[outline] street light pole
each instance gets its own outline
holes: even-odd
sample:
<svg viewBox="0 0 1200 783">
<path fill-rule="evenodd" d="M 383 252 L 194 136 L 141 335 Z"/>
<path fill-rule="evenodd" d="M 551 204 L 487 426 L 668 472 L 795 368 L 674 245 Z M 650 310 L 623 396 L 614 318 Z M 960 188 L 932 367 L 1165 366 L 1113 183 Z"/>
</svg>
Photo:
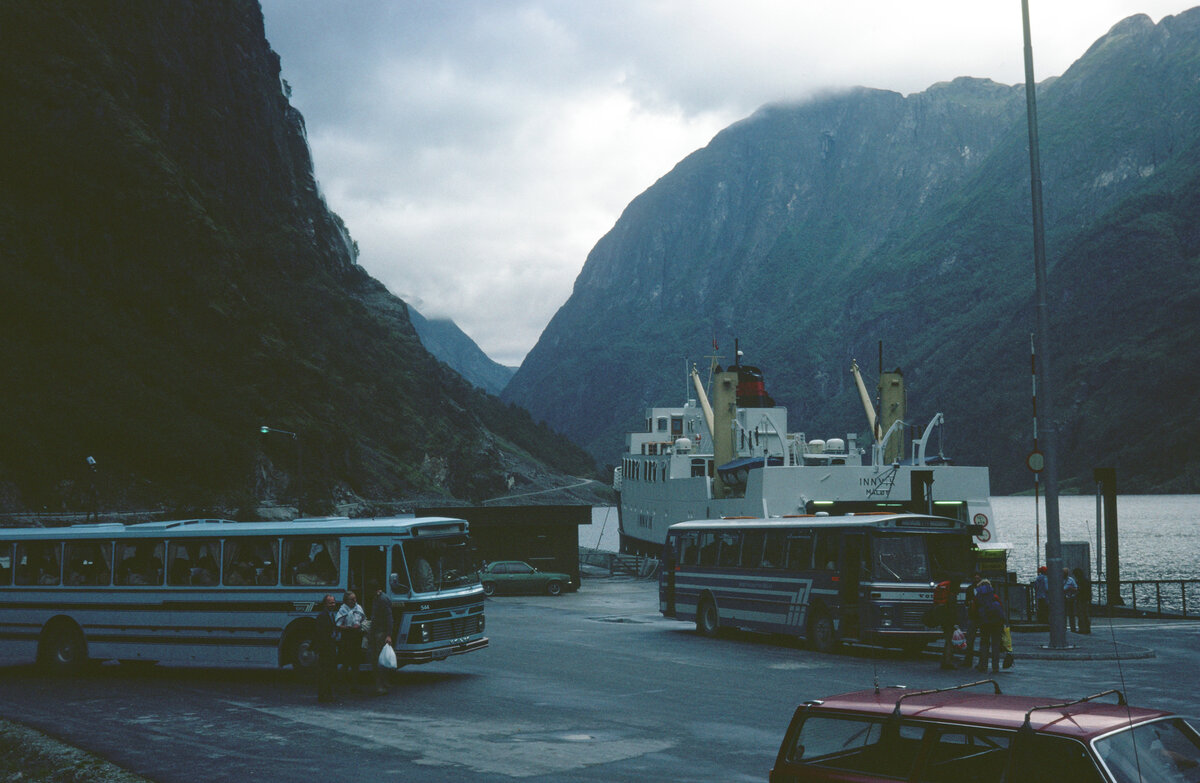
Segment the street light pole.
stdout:
<svg viewBox="0 0 1200 783">
<path fill-rule="evenodd" d="M 1036 86 L 1034 76 L 1028 0 L 1022 0 L 1022 11 L 1024 46 L 1025 85 L 1029 139 L 1036 295 L 1036 371 L 1039 378 L 1041 411 L 1044 423 L 1041 430 L 1041 445 L 1045 463 L 1041 474 L 1045 484 L 1046 512 L 1046 563 L 1048 574 L 1049 648 L 1066 648 L 1065 612 L 1063 591 L 1062 558 L 1058 498 L 1058 479 L 1056 449 L 1057 434 L 1048 368 L 1048 343 L 1049 325 L 1047 295 L 1047 281 L 1043 210 L 1036 105 Z"/>
<path fill-rule="evenodd" d="M 297 516 L 302 516 L 303 488 L 302 447 L 297 433 L 264 425 L 258 429 L 264 435 L 272 433 L 282 434 L 291 437 L 295 443 L 297 456 Z"/>
</svg>

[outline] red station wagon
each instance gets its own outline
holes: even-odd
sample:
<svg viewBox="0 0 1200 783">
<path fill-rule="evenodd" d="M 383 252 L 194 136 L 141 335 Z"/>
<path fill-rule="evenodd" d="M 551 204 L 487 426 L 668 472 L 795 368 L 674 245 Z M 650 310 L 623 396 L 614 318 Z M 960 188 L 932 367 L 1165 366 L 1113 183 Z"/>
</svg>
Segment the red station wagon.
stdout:
<svg viewBox="0 0 1200 783">
<path fill-rule="evenodd" d="M 1200 736 L 1189 722 L 1168 712 L 1128 706 L 1120 691 L 1109 691 L 1072 701 L 1002 694 L 994 680 L 987 680 L 943 689 L 920 691 L 894 687 L 854 692 L 802 704 L 794 714 L 770 775 L 771 782 L 800 781 L 967 783 L 1189 783 L 1200 781 Z M 1117 703 L 1095 700 L 1113 695 Z"/>
</svg>

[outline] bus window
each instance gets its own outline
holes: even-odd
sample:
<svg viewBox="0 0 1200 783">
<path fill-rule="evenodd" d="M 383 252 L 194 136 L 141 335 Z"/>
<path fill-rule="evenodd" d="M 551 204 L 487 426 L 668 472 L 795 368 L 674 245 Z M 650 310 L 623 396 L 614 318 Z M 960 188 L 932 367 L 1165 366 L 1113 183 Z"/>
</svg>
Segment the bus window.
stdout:
<svg viewBox="0 0 1200 783">
<path fill-rule="evenodd" d="M 718 535 L 720 543 L 720 548 L 718 558 L 719 565 L 723 567 L 734 567 L 738 565 L 740 553 L 740 534 L 736 532 L 725 532 Z"/>
<path fill-rule="evenodd" d="M 405 547 L 408 569 L 412 579 L 412 587 L 415 592 L 431 592 L 439 589 L 441 578 L 441 565 L 437 553 L 430 548 L 416 542 L 414 542 Z"/>
<path fill-rule="evenodd" d="M 815 531 L 813 548 L 814 554 L 814 568 L 820 570 L 837 570 L 839 540 L 840 536 L 838 532 L 830 530 Z"/>
<path fill-rule="evenodd" d="M 678 562 L 682 565 L 696 565 L 698 560 L 699 548 L 697 538 L 697 533 L 693 532 L 681 533 L 677 538 L 678 545 L 680 552 Z"/>
<path fill-rule="evenodd" d="M 784 553 L 786 549 L 786 540 L 784 531 L 766 531 L 762 567 L 767 568 L 779 568 L 784 566 Z"/>
<path fill-rule="evenodd" d="M 0 586 L 7 586 L 11 584 L 12 576 L 12 549 L 13 545 L 10 543 L 0 543 Z"/>
<path fill-rule="evenodd" d="M 184 540 L 171 542 L 168 548 L 168 585 L 186 585 L 211 586 L 219 583 L 220 542 L 216 540 Z"/>
<path fill-rule="evenodd" d="M 764 547 L 765 531 L 746 530 L 743 534 L 743 540 L 741 562 L 743 568 L 757 568 L 765 566 L 763 554 Z"/>
<path fill-rule="evenodd" d="M 787 540 L 786 568 L 790 570 L 808 570 L 812 568 L 812 559 L 813 549 L 811 532 L 789 534 Z"/>
<path fill-rule="evenodd" d="M 277 584 L 278 542 L 274 538 L 232 538 L 226 540 L 224 555 L 224 584 L 232 586 L 262 585 L 267 586 Z"/>
<path fill-rule="evenodd" d="M 59 585 L 61 580 L 61 545 L 56 543 L 41 542 L 17 543 L 16 550 L 16 569 L 15 573 L 17 585 Z"/>
<path fill-rule="evenodd" d="M 715 533 L 709 532 L 700 533 L 699 544 L 699 552 L 698 565 L 705 566 L 715 566 L 717 561 L 717 551 L 719 544 Z"/>
<path fill-rule="evenodd" d="M 330 585 L 338 584 L 339 545 L 336 539 L 329 539 L 304 537 L 284 539 L 283 546 L 283 561 L 286 565 L 283 576 L 284 584 L 309 586 Z"/>
<path fill-rule="evenodd" d="M 872 577 L 878 580 L 902 582 L 928 582 L 932 577 L 926 555 L 926 535 L 881 535 L 874 538 L 872 549 Z"/>
<path fill-rule="evenodd" d="M 135 541 L 118 543 L 116 550 L 116 585 L 156 586 L 163 584 L 163 552 L 164 546 L 162 542 Z"/>
<path fill-rule="evenodd" d="M 932 535 L 927 537 L 930 566 L 930 571 L 932 576 L 955 574 L 965 575 L 971 572 L 969 543 L 960 536 L 948 535 Z"/>
<path fill-rule="evenodd" d="M 401 545 L 395 544 L 392 548 L 391 562 L 392 571 L 389 578 L 390 588 L 393 593 L 406 594 L 410 592 L 410 582 Z M 369 597 L 374 598 L 373 594 Z"/>
<path fill-rule="evenodd" d="M 65 584 L 73 586 L 104 586 L 110 584 L 112 555 L 112 545 L 107 542 L 67 542 L 65 559 L 66 565 Z"/>
</svg>

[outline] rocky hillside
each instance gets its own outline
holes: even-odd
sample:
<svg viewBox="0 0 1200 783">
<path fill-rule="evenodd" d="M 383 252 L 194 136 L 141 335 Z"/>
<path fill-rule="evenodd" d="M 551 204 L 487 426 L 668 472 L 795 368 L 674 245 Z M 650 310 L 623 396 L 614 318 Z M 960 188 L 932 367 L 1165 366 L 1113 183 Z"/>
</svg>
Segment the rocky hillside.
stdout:
<svg viewBox="0 0 1200 783">
<path fill-rule="evenodd" d="M 947 453 L 960 462 L 989 464 L 996 492 L 1018 491 L 1031 485 L 1022 463 L 1032 441 L 1029 369 L 1033 282 L 1028 156 L 1023 87 L 962 78 L 910 96 L 863 88 L 794 105 L 772 105 L 722 132 L 631 203 L 613 229 L 592 250 L 573 291 L 503 394 L 611 463 L 619 457 L 625 430 L 640 427 L 645 405 L 681 403 L 684 358 L 704 366 L 715 337 L 728 363 L 736 336 L 750 361 L 766 369 L 770 393 L 791 411 L 793 428 L 824 437 L 868 431 L 847 370 L 853 357 L 874 370 L 878 342 L 884 342 L 886 364 L 906 371 L 911 419 L 921 426 L 939 409 L 950 419 Z M 1039 86 L 1038 96 L 1053 323 L 1051 366 L 1063 432 L 1062 477 L 1089 486 L 1092 466 L 1115 466 L 1124 491 L 1200 491 L 1200 424 L 1187 411 L 1184 389 L 1200 377 L 1200 311 L 1195 301 L 1200 243 L 1193 217 L 1200 166 L 1200 8 L 1154 24 L 1142 15 L 1120 22 L 1061 77 Z"/>
<path fill-rule="evenodd" d="M 95 500 L 110 508 L 162 504 L 182 510 L 215 506 L 246 509 L 265 499 L 309 496 L 308 510 L 322 510 L 341 498 L 451 497 L 475 500 L 592 471 L 591 459 L 525 413 L 472 387 L 423 349 L 403 304 L 357 266 L 354 243 L 340 220 L 328 210 L 314 180 L 302 117 L 289 105 L 278 58 L 265 40 L 261 10 L 252 0 L 126 0 L 114 3 L 47 2 L 0 4 L 0 169 L 0 243 L 5 273 L 0 292 L 0 504 L 10 508 L 79 508 Z"/>
</svg>

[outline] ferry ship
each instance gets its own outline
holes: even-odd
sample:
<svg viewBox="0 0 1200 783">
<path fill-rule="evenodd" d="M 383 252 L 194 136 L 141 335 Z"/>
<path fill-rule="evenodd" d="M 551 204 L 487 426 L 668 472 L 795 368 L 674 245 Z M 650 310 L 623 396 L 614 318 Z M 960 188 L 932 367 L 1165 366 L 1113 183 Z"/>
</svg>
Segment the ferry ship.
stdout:
<svg viewBox="0 0 1200 783">
<path fill-rule="evenodd" d="M 618 499 L 621 552 L 659 557 L 669 525 L 686 520 L 744 516 L 781 517 L 796 515 L 911 511 L 958 518 L 973 525 L 979 548 L 1006 548 L 993 542 L 996 533 L 990 501 L 990 481 L 987 467 L 953 465 L 940 450 L 943 414 L 937 412 L 906 450 L 906 401 L 901 371 L 881 373 L 879 388 L 880 414 L 876 414 L 856 362 L 850 367 L 863 402 L 872 441 L 867 448 L 859 448 L 854 431 L 842 437 L 817 438 L 788 430 L 787 409 L 776 405 L 766 391 L 763 374 L 758 367 L 741 364 L 741 351 L 733 367 L 712 369 L 712 402 L 694 365 L 689 374 L 696 395 L 680 407 L 646 408 L 645 430 L 627 434 L 625 453 L 613 476 Z M 936 453 L 932 436 L 938 435 Z"/>
</svg>

